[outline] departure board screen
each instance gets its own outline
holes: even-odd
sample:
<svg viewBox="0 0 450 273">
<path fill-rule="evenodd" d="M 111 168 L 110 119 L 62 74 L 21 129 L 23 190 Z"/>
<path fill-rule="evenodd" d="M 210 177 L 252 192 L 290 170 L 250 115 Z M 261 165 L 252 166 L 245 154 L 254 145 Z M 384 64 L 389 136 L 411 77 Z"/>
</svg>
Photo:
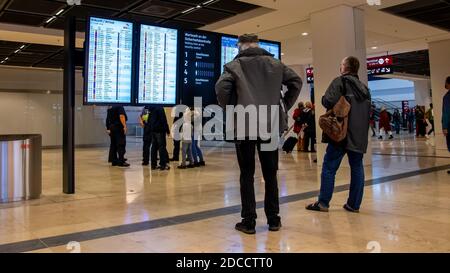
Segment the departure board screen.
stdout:
<svg viewBox="0 0 450 273">
<path fill-rule="evenodd" d="M 276 59 L 280 59 L 280 45 L 279 43 L 263 41 L 260 41 L 260 47 L 266 50 L 273 55 Z"/>
<path fill-rule="evenodd" d="M 147 25 L 141 25 L 140 34 L 139 65 L 138 104 L 146 104 L 175 105 L 177 102 L 177 60 L 178 30 L 174 29 Z"/>
<path fill-rule="evenodd" d="M 205 32 L 189 31 L 185 31 L 183 36 L 183 51 L 182 76 L 183 76 L 181 92 L 182 96 L 182 102 L 184 105 L 193 106 L 194 101 L 194 97 L 201 97 L 204 105 L 217 104 L 217 101 L 215 91 L 215 84 L 218 78 L 217 55 L 217 46 L 218 38 L 217 34 Z"/>
<path fill-rule="evenodd" d="M 234 58 L 238 55 L 239 51 L 237 44 L 239 38 L 230 36 L 222 36 L 221 43 L 221 61 L 222 73 L 224 65 L 234 60 Z M 275 42 L 264 41 L 260 41 L 259 46 L 266 50 L 270 53 L 274 55 L 275 58 L 280 59 L 280 44 Z"/>
<path fill-rule="evenodd" d="M 132 80 L 133 32 L 133 23 L 129 22 L 91 17 L 89 19 L 89 27 L 87 33 L 87 48 L 86 52 L 87 64 L 87 68 L 85 78 L 84 104 L 131 104 Z"/>
</svg>

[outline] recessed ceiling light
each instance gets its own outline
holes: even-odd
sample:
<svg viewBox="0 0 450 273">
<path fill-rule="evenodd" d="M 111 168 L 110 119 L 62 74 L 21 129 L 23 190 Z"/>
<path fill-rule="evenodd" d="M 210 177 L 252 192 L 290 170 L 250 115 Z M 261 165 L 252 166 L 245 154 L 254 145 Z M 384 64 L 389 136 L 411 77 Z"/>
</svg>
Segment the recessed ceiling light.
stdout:
<svg viewBox="0 0 450 273">
<path fill-rule="evenodd" d="M 280 54 L 283 56 L 286 54 L 282 53 Z"/>
<path fill-rule="evenodd" d="M 56 16 L 58 16 L 64 12 L 64 9 L 59 10 L 56 14 Z"/>
<path fill-rule="evenodd" d="M 204 5 L 208 5 L 212 3 L 213 2 L 215 2 L 215 0 L 211 0 L 207 1 L 201 4 Z"/>
<path fill-rule="evenodd" d="M 47 24 L 54 20 L 55 19 L 57 18 L 54 16 L 50 18 L 46 21 Z"/>
<path fill-rule="evenodd" d="M 308 36 L 310 34 L 308 32 L 304 32 L 303 31 L 302 36 Z"/>
<path fill-rule="evenodd" d="M 371 47 L 372 50 L 375 50 L 379 48 L 376 46 Z"/>
<path fill-rule="evenodd" d="M 193 7 L 191 8 L 190 8 L 186 10 L 185 10 L 181 13 L 184 14 L 192 11 L 196 8 Z"/>
</svg>

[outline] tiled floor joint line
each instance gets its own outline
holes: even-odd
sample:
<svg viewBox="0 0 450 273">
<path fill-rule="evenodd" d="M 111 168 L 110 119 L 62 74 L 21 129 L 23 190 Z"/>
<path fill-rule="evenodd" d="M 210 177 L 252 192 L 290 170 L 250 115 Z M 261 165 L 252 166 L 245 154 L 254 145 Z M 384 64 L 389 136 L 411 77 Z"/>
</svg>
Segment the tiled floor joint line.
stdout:
<svg viewBox="0 0 450 273">
<path fill-rule="evenodd" d="M 53 247 L 65 245 L 72 241 L 80 242 L 97 239 L 111 237 L 131 233 L 165 227 L 193 222 L 223 216 L 240 213 L 241 205 L 236 205 L 227 207 L 170 217 L 135 223 L 104 228 L 49 237 L 0 245 L 0 253 L 11 253 L 26 252 Z M 449 169 L 450 164 L 425 169 L 402 173 L 394 175 L 366 180 L 365 185 L 366 187 L 389 182 L 393 182 L 402 179 Z M 320 191 L 312 191 L 280 197 L 280 204 L 286 204 L 308 199 L 312 198 L 318 195 Z M 347 191 L 350 185 L 345 185 L 340 185 L 335 187 L 335 193 Z M 264 207 L 264 202 L 260 201 L 256 204 L 258 209 Z"/>
</svg>

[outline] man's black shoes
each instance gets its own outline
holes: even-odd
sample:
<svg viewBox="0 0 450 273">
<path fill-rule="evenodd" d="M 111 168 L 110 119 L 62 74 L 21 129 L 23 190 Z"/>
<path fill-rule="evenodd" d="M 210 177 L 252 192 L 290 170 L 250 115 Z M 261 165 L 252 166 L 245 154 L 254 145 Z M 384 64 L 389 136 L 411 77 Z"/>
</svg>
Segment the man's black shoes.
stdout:
<svg viewBox="0 0 450 273">
<path fill-rule="evenodd" d="M 244 220 L 241 222 L 236 224 L 235 229 L 246 234 L 255 234 L 256 232 L 255 228 L 256 224 L 256 221 L 248 221 Z"/>
<path fill-rule="evenodd" d="M 272 220 L 269 220 L 268 223 L 269 227 L 269 231 L 276 232 L 280 230 L 282 226 L 281 221 L 280 219 L 276 219 Z"/>
</svg>

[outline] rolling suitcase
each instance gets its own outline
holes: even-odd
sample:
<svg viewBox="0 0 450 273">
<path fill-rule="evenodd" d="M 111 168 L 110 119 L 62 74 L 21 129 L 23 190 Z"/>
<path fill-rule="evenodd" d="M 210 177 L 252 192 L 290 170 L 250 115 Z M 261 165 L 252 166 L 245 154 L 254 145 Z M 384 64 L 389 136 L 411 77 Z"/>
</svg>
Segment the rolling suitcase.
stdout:
<svg viewBox="0 0 450 273">
<path fill-rule="evenodd" d="M 283 151 L 285 151 L 287 153 L 291 153 L 294 149 L 298 142 L 298 139 L 295 137 L 289 137 L 285 142 L 283 146 Z"/>
</svg>

